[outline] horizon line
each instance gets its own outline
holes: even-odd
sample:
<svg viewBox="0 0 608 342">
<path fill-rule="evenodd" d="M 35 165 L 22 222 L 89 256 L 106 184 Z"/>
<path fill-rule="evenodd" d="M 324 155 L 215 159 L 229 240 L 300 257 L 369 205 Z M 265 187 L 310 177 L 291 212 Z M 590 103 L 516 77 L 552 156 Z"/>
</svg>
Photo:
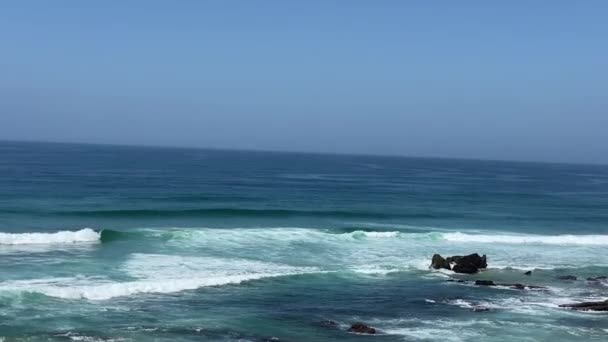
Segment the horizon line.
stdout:
<svg viewBox="0 0 608 342">
<path fill-rule="evenodd" d="M 538 164 L 561 165 L 596 166 L 608 166 L 608 163 L 596 162 L 579 162 L 557 161 L 524 160 L 510 159 L 477 158 L 471 157 L 452 157 L 423 155 L 385 154 L 378 154 L 347 152 L 311 151 L 283 150 L 244 148 L 212 147 L 196 146 L 174 145 L 162 145 L 139 143 L 130 144 L 126 143 L 85 142 L 48 140 L 16 139 L 4 139 L 0 138 L 0 143 L 25 143 L 36 144 L 81 145 L 115 147 L 148 148 L 171 149 L 200 150 L 234 152 L 272 153 L 293 154 L 323 155 L 336 156 L 395 158 L 414 159 L 428 159 L 491 162 L 519 163 Z"/>
</svg>

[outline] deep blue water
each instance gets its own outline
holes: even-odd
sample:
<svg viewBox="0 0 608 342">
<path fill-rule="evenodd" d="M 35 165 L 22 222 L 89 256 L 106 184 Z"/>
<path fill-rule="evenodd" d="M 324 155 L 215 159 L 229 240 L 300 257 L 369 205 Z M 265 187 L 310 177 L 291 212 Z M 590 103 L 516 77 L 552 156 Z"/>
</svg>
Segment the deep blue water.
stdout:
<svg viewBox="0 0 608 342">
<path fill-rule="evenodd" d="M 332 341 L 452 341 L 485 340 L 574 341 L 605 340 L 608 336 L 608 315 L 576 312 L 557 307 L 562 303 L 608 298 L 608 282 L 588 282 L 584 278 L 608 274 L 608 166 L 232 151 L 166 148 L 1 142 L 0 149 L 0 336 L 6 340 L 159 341 Z M 480 274 L 466 277 L 427 269 L 433 253 L 450 254 L 487 253 L 490 267 Z M 452 276 L 467 280 L 484 279 L 548 286 L 544 291 L 485 288 L 445 281 Z M 377 327 L 381 334 L 373 337 L 346 333 L 345 326 L 360 320 Z M 556 278 L 567 273 L 580 277 L 571 283 Z M 338 322 L 338 328 L 323 326 L 324 319 Z M 531 277 L 523 275 L 524 270 L 534 270 Z"/>
</svg>

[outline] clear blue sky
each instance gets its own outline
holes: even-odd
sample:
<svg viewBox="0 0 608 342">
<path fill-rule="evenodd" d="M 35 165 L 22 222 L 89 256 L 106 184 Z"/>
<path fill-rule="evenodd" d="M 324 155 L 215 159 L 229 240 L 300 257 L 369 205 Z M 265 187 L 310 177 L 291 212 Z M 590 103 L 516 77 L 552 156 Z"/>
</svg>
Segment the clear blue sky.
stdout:
<svg viewBox="0 0 608 342">
<path fill-rule="evenodd" d="M 0 2 L 0 139 L 58 141 L 381 154 L 608 163 L 608 1 L 157 1 L 14 1 Z"/>
</svg>

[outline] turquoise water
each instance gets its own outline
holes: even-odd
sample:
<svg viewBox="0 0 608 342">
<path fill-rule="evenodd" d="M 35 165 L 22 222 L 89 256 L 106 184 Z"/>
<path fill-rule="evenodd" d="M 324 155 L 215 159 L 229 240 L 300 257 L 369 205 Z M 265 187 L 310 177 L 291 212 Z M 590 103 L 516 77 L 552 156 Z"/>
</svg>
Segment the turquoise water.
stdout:
<svg viewBox="0 0 608 342">
<path fill-rule="evenodd" d="M 608 337 L 607 314 L 575 312 L 557 307 L 562 303 L 608 298 L 608 282 L 586 282 L 585 277 L 608 275 L 608 166 L 601 166 L 300 154 L 3 142 L 0 151 L 0 341 L 467 341 L 471 340 L 498 341 L 605 341 Z M 489 269 L 472 277 L 427 269 L 433 253 L 450 254 L 487 253 Z M 451 277 L 468 280 L 482 279 L 547 286 L 546 290 L 516 290 L 498 287 L 481 287 L 446 281 Z M 378 337 L 346 333 L 347 326 L 361 320 L 379 329 Z M 560 275 L 577 275 L 578 281 L 558 280 Z M 324 320 L 337 321 L 338 327 L 326 327 Z"/>
</svg>

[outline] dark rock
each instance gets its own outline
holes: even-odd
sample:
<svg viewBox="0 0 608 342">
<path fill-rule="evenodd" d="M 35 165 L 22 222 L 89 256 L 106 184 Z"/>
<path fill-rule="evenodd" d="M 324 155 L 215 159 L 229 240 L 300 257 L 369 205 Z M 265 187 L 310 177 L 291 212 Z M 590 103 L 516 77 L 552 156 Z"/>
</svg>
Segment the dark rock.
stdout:
<svg viewBox="0 0 608 342">
<path fill-rule="evenodd" d="M 446 281 L 451 282 L 455 282 L 462 283 L 466 282 L 465 280 L 461 279 L 449 279 Z"/>
<path fill-rule="evenodd" d="M 524 275 L 531 276 L 532 272 L 533 271 L 528 271 L 524 273 Z"/>
<path fill-rule="evenodd" d="M 363 334 L 376 334 L 376 329 L 365 324 L 360 322 L 359 322 L 352 324 L 350 328 L 349 327 L 348 332 L 351 332 Z"/>
<path fill-rule="evenodd" d="M 575 310 L 584 311 L 608 311 L 608 300 L 604 301 L 594 302 L 570 303 L 572 304 L 565 304 L 559 305 L 559 307 L 568 308 Z"/>
<path fill-rule="evenodd" d="M 473 308 L 472 311 L 477 312 L 487 312 L 492 310 L 488 307 L 481 306 L 477 306 Z"/>
<path fill-rule="evenodd" d="M 445 260 L 450 264 L 454 263 L 455 264 L 452 268 L 453 271 L 457 273 L 463 273 L 470 274 L 477 273 L 480 269 L 487 268 L 487 262 L 486 255 L 480 256 L 476 253 L 464 256 L 455 256 L 449 257 Z"/>
<path fill-rule="evenodd" d="M 447 257 L 446 260 L 447 262 L 451 264 L 451 263 L 455 263 L 463 257 L 461 256 L 450 256 L 452 257 Z"/>
<path fill-rule="evenodd" d="M 451 270 L 451 267 L 449 262 L 440 255 L 438 254 L 434 254 L 432 258 L 432 260 L 431 267 L 435 269 L 444 269 Z"/>
<path fill-rule="evenodd" d="M 482 257 L 478 253 L 474 253 L 469 255 L 463 256 L 455 256 L 449 257 L 445 260 L 450 263 L 471 264 L 479 268 L 487 268 L 487 259 L 485 253 Z"/>
<path fill-rule="evenodd" d="M 589 281 L 596 281 L 607 280 L 608 278 L 607 276 L 599 276 L 595 277 L 590 277 L 585 280 Z"/>
<path fill-rule="evenodd" d="M 454 272 L 459 273 L 470 274 L 474 274 L 478 272 L 479 268 L 469 264 L 456 264 L 452 269 Z"/>
<path fill-rule="evenodd" d="M 475 285 L 482 286 L 494 286 L 496 285 L 493 281 L 489 280 L 476 280 L 475 283 Z"/>
<path fill-rule="evenodd" d="M 522 284 L 517 283 L 515 284 L 510 284 L 511 287 L 515 289 L 523 290 L 527 287 L 526 286 Z"/>
<path fill-rule="evenodd" d="M 530 289 L 547 290 L 547 287 L 543 286 L 531 285 L 526 285 L 527 288 Z"/>
<path fill-rule="evenodd" d="M 494 283 L 493 281 L 489 280 L 476 280 L 474 284 L 478 286 L 498 286 L 509 287 L 514 289 L 523 290 L 527 288 L 530 289 L 546 289 L 546 287 L 533 285 L 526 285 L 518 283 L 511 284 L 509 283 Z"/>
<path fill-rule="evenodd" d="M 564 276 L 559 276 L 558 279 L 560 280 L 564 280 L 573 281 L 577 280 L 577 277 L 572 275 L 566 275 Z"/>
</svg>

